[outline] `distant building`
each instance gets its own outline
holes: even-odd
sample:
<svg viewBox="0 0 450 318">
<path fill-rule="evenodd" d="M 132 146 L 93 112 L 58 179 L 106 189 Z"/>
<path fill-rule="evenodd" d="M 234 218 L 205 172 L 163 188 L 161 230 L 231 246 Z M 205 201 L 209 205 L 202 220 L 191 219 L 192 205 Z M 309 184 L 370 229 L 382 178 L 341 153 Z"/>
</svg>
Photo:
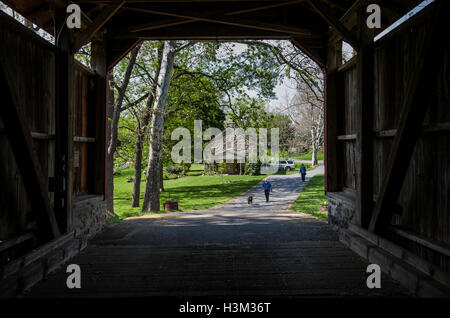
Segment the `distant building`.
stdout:
<svg viewBox="0 0 450 318">
<path fill-rule="evenodd" d="M 248 162 L 249 154 L 249 138 L 242 129 L 227 128 L 214 138 L 206 147 L 210 149 L 213 156 L 211 159 L 211 163 L 205 163 L 205 171 L 217 173 L 234 174 L 244 174 L 245 163 Z M 229 135 L 227 140 L 227 131 Z M 222 171 L 219 170 L 223 167 Z M 256 156 L 256 149 L 255 151 L 254 150 Z"/>
</svg>

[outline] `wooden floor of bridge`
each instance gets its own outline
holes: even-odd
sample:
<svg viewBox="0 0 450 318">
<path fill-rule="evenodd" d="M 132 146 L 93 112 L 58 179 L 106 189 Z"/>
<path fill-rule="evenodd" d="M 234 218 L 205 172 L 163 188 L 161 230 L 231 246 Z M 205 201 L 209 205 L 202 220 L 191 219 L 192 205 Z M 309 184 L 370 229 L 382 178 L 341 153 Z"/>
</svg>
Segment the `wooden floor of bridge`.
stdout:
<svg viewBox="0 0 450 318">
<path fill-rule="evenodd" d="M 247 213 L 217 213 L 212 214 L 198 213 L 126 220 L 108 229 L 91 242 L 86 250 L 67 263 L 81 266 L 81 289 L 68 289 L 66 285 L 67 274 L 65 266 L 26 293 L 25 297 L 140 297 L 163 296 L 234 296 L 249 295 L 253 296 L 324 297 L 398 297 L 408 296 L 407 292 L 386 276 L 382 276 L 381 289 L 368 289 L 366 283 L 368 263 L 338 241 L 337 234 L 324 222 L 303 214 L 285 213 L 269 214 Z"/>
</svg>

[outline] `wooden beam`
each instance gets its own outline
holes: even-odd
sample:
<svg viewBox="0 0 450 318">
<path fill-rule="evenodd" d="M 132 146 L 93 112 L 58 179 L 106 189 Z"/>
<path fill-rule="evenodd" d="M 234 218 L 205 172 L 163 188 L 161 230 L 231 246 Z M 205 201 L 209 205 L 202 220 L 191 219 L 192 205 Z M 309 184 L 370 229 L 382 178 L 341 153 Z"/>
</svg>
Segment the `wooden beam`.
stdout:
<svg viewBox="0 0 450 318">
<path fill-rule="evenodd" d="M 35 132 L 31 132 L 32 137 L 33 139 L 46 140 L 51 140 L 55 138 L 55 135 L 50 134 L 46 133 Z"/>
<path fill-rule="evenodd" d="M 383 130 L 375 132 L 375 136 L 378 138 L 390 138 L 395 137 L 396 133 L 397 133 L 397 129 L 391 129 L 387 130 Z"/>
<path fill-rule="evenodd" d="M 95 141 L 96 141 L 94 137 L 86 137 L 78 136 L 74 136 L 73 139 L 74 142 L 81 143 L 95 143 Z"/>
<path fill-rule="evenodd" d="M 357 136 L 357 134 L 349 134 L 347 135 L 341 135 L 337 136 L 337 140 L 342 141 L 352 141 L 356 140 Z"/>
<path fill-rule="evenodd" d="M 374 116 L 375 84 L 375 69 L 374 62 L 375 60 L 373 38 L 374 40 L 374 31 L 366 26 L 366 15 L 365 6 L 361 5 L 357 10 L 358 29 L 357 30 L 360 50 L 356 57 L 357 59 L 356 66 L 358 83 L 357 84 L 357 106 L 355 110 L 357 132 L 357 136 L 355 145 L 356 187 L 357 192 L 355 221 L 360 226 L 364 228 L 368 228 L 374 205 L 373 198 L 373 169 L 374 143 L 373 128 Z"/>
<path fill-rule="evenodd" d="M 248 13 L 280 7 L 299 3 L 307 1 L 305 0 L 293 0 L 295 1 L 290 1 L 261 6 L 248 9 L 240 10 L 231 12 L 221 13 L 214 13 L 203 16 L 203 18 L 213 18 L 216 16 L 231 16 Z M 149 23 L 145 24 L 140 27 L 131 27 L 129 32 L 136 32 L 146 30 L 152 30 L 172 26 L 186 24 L 194 22 L 201 21 L 197 18 L 190 18 L 186 19 L 175 19 L 166 21 L 162 21 L 154 23 Z M 149 10 L 141 8 L 127 7 L 124 6 L 123 9 L 128 10 L 156 14 L 160 14 Z"/>
<path fill-rule="evenodd" d="M 422 126 L 422 133 L 425 134 L 432 134 L 445 133 L 449 133 L 450 131 L 450 122 L 440 122 L 442 123 L 437 123 L 427 124 Z"/>
<path fill-rule="evenodd" d="M 381 232 L 385 230 L 390 223 L 392 214 L 390 207 L 396 202 L 402 187 L 403 181 L 407 173 L 410 161 L 413 154 L 416 142 L 421 132 L 417 127 L 422 125 L 430 103 L 430 97 L 432 97 L 437 85 L 437 79 L 436 75 L 443 63 L 444 58 L 448 43 L 448 32 L 444 38 L 441 31 L 447 29 L 446 14 L 449 9 L 449 2 L 445 0 L 439 0 L 429 6 L 429 10 L 433 10 L 433 15 L 431 16 L 429 32 L 422 46 L 422 51 L 413 74 L 411 75 L 404 101 L 402 117 L 393 144 L 386 173 L 370 224 L 369 230 L 373 232 Z"/>
<path fill-rule="evenodd" d="M 29 232 L 30 233 L 25 233 L 25 234 L 14 237 L 5 241 L 0 241 L 0 253 L 4 251 L 22 243 L 33 238 L 33 233 Z"/>
<path fill-rule="evenodd" d="M 322 68 L 324 69 L 326 66 L 326 48 L 323 49 L 323 53 L 321 52 L 322 50 L 313 49 L 308 45 L 305 43 L 304 39 L 294 37 L 294 38 L 291 39 L 291 42 L 304 53 L 313 60 Z M 324 40 L 324 47 L 326 47 L 326 40 Z"/>
<path fill-rule="evenodd" d="M 427 238 L 421 236 L 413 232 L 408 230 L 395 227 L 390 227 L 389 230 L 402 237 L 433 250 L 445 256 L 450 257 L 450 246 L 434 240 Z"/>
<path fill-rule="evenodd" d="M 290 34 L 277 32 L 259 30 L 246 28 L 245 29 L 224 25 L 218 28 L 207 28 L 203 26 L 202 27 L 186 28 L 182 26 L 176 26 L 169 28 L 132 33 L 126 33 L 114 35 L 107 39 L 113 43 L 119 41 L 130 40 L 130 43 L 137 43 L 142 40 L 210 40 L 214 41 L 218 40 L 235 39 L 245 40 L 254 39 L 267 40 L 272 39 L 285 40 L 289 40 L 293 37 Z M 117 45 L 113 44 L 115 47 L 119 47 Z"/>
<path fill-rule="evenodd" d="M 107 135 L 108 137 L 107 126 L 108 119 L 107 112 L 107 104 L 108 92 L 107 94 L 108 76 L 107 48 L 108 46 L 105 39 L 93 41 L 91 48 L 91 64 L 96 73 L 95 79 L 95 90 L 89 96 L 89 105 L 95 105 L 95 153 L 94 182 L 93 193 L 104 195 L 105 200 L 107 191 L 106 187 L 107 159 Z M 123 49 L 128 48 L 125 45 Z"/>
<path fill-rule="evenodd" d="M 422 126 L 422 131 L 421 135 L 447 134 L 450 133 L 450 122 L 442 122 L 440 123 L 434 123 L 426 124 Z M 391 129 L 387 130 L 383 130 L 377 131 L 376 130 L 375 135 L 377 138 L 390 138 L 395 137 L 396 133 L 397 133 L 397 129 Z"/>
<path fill-rule="evenodd" d="M 339 19 L 335 17 L 331 11 L 319 1 L 315 0 L 308 0 L 308 2 L 313 9 L 331 26 L 342 36 L 344 40 L 350 44 L 355 50 L 359 51 L 359 45 L 355 35 L 342 24 Z"/>
<path fill-rule="evenodd" d="M 325 92 L 326 94 L 324 116 L 325 134 L 324 138 L 325 160 L 325 190 L 328 192 L 334 192 L 341 191 L 341 177 L 340 170 L 341 160 L 341 151 L 338 146 L 337 139 L 338 132 L 341 125 L 339 114 L 342 112 L 344 98 L 343 94 L 344 90 L 344 81 L 343 74 L 337 71 L 338 67 L 341 65 L 342 59 L 339 52 L 342 48 L 342 42 L 337 42 L 330 39 L 327 45 L 327 66 L 325 72 Z"/>
<path fill-rule="evenodd" d="M 64 16 L 57 16 L 56 24 L 58 29 L 62 30 L 56 42 L 55 59 L 55 147 L 54 170 L 54 208 L 59 227 L 63 233 L 71 230 L 72 218 L 71 200 L 72 192 L 72 153 L 73 149 L 72 132 L 72 103 L 75 102 L 71 99 L 72 89 L 72 80 L 73 68 L 72 70 L 73 57 L 70 53 L 70 32 L 68 28 L 63 27 L 66 23 Z"/>
<path fill-rule="evenodd" d="M 74 53 L 78 51 L 84 45 L 89 42 L 96 33 L 106 24 L 125 3 L 126 1 L 122 0 L 120 1 L 116 1 L 112 3 L 105 8 L 101 12 L 94 22 L 89 25 L 84 32 L 79 35 L 75 40 L 72 47 L 72 52 Z"/>
<path fill-rule="evenodd" d="M 280 1 L 277 3 L 249 8 L 250 9 L 246 9 L 234 11 L 231 12 L 221 13 L 221 15 L 229 16 L 242 14 L 260 11 L 285 6 L 306 2 L 308 0 L 294 0 L 290 1 Z M 152 13 L 147 10 L 148 9 L 134 7 L 124 6 L 123 9 L 125 10 Z M 130 3 L 132 2 L 128 0 L 125 2 Z"/>
<path fill-rule="evenodd" d="M 136 4 L 143 3 L 178 3 L 182 2 L 187 3 L 201 3 L 220 2 L 224 2 L 224 1 L 232 3 L 243 2 L 274 2 L 274 0 L 126 0 L 127 3 L 138 3 Z M 83 3 L 89 3 L 98 5 L 101 4 L 107 4 L 112 2 L 115 0 L 79 0 L 76 2 Z M 285 0 L 277 0 L 280 2 L 289 2 L 291 1 Z"/>
<path fill-rule="evenodd" d="M 60 232 L 56 220 L 55 215 L 50 203 L 43 173 L 36 154 L 33 148 L 33 144 L 31 134 L 24 116 L 15 104 L 11 90 L 3 67 L 0 63 L 0 90 L 2 90 L 2 105 L 0 108 L 0 114 L 7 133 L 10 146 L 12 150 L 22 177 L 23 182 L 33 209 L 37 216 L 37 220 L 40 231 L 36 235 L 43 241 L 47 241 L 59 236 Z"/>
<path fill-rule="evenodd" d="M 187 24 L 198 21 L 200 21 L 196 19 L 169 19 L 171 20 L 160 21 L 153 23 L 148 23 L 137 26 L 133 26 L 128 29 L 129 32 L 136 32 L 144 30 L 146 31 L 150 30 L 154 30 L 174 26 Z"/>
<path fill-rule="evenodd" d="M 105 50 L 104 54 L 106 59 L 106 69 L 99 71 L 93 65 L 92 67 L 96 72 L 98 74 L 106 78 L 106 73 L 114 67 L 118 63 L 137 45 L 142 41 L 137 36 L 134 36 L 130 38 L 119 38 L 115 37 L 109 39 L 107 43 L 99 44 L 101 41 L 93 42 L 92 45 Z M 96 60 L 91 58 L 91 66 L 93 62 L 97 63 Z M 100 68 L 103 68 L 104 66 L 99 65 Z M 105 63 L 102 60 L 101 63 Z M 105 51 L 107 47 L 107 52 Z M 102 41 L 105 41 L 104 38 Z"/>
<path fill-rule="evenodd" d="M 305 2 L 307 1 L 305 0 L 296 0 L 292 1 L 288 1 L 284 2 L 280 1 L 278 3 L 267 5 L 252 8 L 236 11 L 234 11 L 230 13 L 224 14 L 227 15 L 235 15 L 253 12 L 264 10 L 271 9 L 278 7 L 286 6 L 300 3 Z"/>
<path fill-rule="evenodd" d="M 286 33 L 299 36 L 312 35 L 311 31 L 307 29 L 288 26 L 268 23 L 259 21 L 247 20 L 238 18 L 224 17 L 214 17 L 214 15 L 207 15 L 203 16 L 199 15 L 173 13 L 150 9 L 140 9 L 139 11 L 153 14 L 173 17 L 197 21 L 200 21 L 228 25 L 246 28 L 277 32 Z M 129 28 L 129 32 L 140 32 L 155 28 L 155 23 L 146 24 Z"/>
<path fill-rule="evenodd" d="M 349 60 L 338 68 L 338 72 L 344 72 L 349 69 L 353 67 L 357 63 L 358 59 L 357 55 L 355 55 Z"/>
</svg>

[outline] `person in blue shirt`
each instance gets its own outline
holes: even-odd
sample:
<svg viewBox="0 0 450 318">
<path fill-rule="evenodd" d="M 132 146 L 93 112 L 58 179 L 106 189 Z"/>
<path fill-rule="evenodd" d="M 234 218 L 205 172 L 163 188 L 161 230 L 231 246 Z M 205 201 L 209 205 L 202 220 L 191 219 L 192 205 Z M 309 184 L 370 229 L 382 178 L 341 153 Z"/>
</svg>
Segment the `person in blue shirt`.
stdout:
<svg viewBox="0 0 450 318">
<path fill-rule="evenodd" d="M 270 192 L 272 187 L 270 181 L 269 183 L 268 179 L 265 179 L 262 185 L 264 189 L 266 200 L 266 202 L 269 202 L 269 198 Z"/>
<path fill-rule="evenodd" d="M 302 178 L 302 182 L 305 182 L 306 171 L 306 167 L 302 164 L 300 168 L 300 172 L 298 173 L 300 173 Z"/>
</svg>

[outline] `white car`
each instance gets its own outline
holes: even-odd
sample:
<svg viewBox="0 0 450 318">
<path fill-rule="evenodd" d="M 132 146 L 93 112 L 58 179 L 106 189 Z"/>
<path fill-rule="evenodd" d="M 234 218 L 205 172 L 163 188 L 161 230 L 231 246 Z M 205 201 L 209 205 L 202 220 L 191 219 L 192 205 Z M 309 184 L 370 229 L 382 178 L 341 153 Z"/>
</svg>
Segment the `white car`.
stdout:
<svg viewBox="0 0 450 318">
<path fill-rule="evenodd" d="M 276 162 L 272 163 L 269 163 L 264 166 L 273 167 L 278 167 L 278 170 L 281 170 L 290 171 L 295 169 L 295 165 L 294 161 L 290 160 L 280 160 L 277 164 Z"/>
<path fill-rule="evenodd" d="M 295 169 L 295 163 L 291 160 L 280 160 L 279 163 L 279 169 L 282 169 L 286 171 L 290 171 Z"/>
</svg>

